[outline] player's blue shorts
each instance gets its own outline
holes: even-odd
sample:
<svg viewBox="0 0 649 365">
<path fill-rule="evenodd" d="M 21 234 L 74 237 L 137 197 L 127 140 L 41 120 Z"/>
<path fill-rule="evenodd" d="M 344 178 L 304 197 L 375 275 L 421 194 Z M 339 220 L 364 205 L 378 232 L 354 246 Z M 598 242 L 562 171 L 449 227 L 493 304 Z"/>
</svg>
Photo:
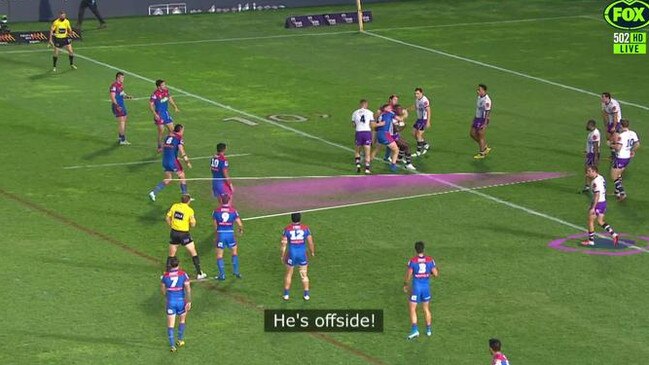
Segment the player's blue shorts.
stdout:
<svg viewBox="0 0 649 365">
<path fill-rule="evenodd" d="M 168 124 L 173 122 L 173 120 L 171 116 L 168 111 L 157 111 L 157 112 L 160 117 L 160 119 L 156 121 L 154 117 L 154 123 L 157 125 L 161 125 Z"/>
<path fill-rule="evenodd" d="M 163 159 L 163 167 L 165 172 L 182 172 L 183 170 L 182 166 L 179 161 L 178 159 L 172 160 L 167 160 Z"/>
<path fill-rule="evenodd" d="M 166 308 L 166 313 L 169 315 L 181 315 L 185 313 L 185 300 L 183 299 L 177 299 L 169 300 L 168 298 Z"/>
<path fill-rule="evenodd" d="M 412 290 L 412 292 L 409 301 L 415 303 L 429 302 L 431 298 L 430 287 L 426 285 L 427 286 L 423 286 L 413 285 Z"/>
<path fill-rule="evenodd" d="M 377 132 L 377 142 L 383 145 L 388 145 L 394 142 L 394 138 L 392 136 L 389 132 L 388 132 L 381 131 Z"/>
<path fill-rule="evenodd" d="M 124 104 L 118 104 L 121 109 L 119 110 L 118 110 L 116 105 L 115 104 L 111 104 L 111 109 L 115 117 L 122 117 L 127 115 L 127 110 Z"/>
<path fill-rule="evenodd" d="M 221 180 L 213 180 L 213 196 L 216 197 L 224 196 L 225 195 L 232 196 L 232 191 L 228 185 L 226 184 Z"/>
<path fill-rule="evenodd" d="M 286 264 L 290 266 L 304 266 L 308 265 L 307 255 L 306 253 L 306 249 L 303 245 L 302 248 L 292 248 L 289 246 L 288 256 L 287 257 Z"/>
<path fill-rule="evenodd" d="M 217 232 L 217 236 L 216 247 L 220 249 L 229 248 L 231 249 L 237 246 L 236 240 L 234 234 L 234 232 Z"/>
</svg>

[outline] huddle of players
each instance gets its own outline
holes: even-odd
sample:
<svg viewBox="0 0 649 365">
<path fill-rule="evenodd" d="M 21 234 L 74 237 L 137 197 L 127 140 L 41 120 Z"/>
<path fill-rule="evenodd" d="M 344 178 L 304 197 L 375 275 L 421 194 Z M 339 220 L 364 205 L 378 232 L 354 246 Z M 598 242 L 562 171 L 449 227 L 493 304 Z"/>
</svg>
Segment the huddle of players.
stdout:
<svg viewBox="0 0 649 365">
<path fill-rule="evenodd" d="M 358 173 L 362 171 L 361 160 L 361 154 L 364 154 L 364 174 L 371 174 L 371 162 L 376 156 L 382 145 L 386 147 L 384 160 L 390 162 L 390 171 L 397 172 L 397 162 L 402 161 L 406 169 L 410 171 L 417 171 L 412 164 L 412 153 L 409 145 L 399 133 L 405 128 L 405 121 L 408 116 L 408 109 L 401 106 L 397 95 L 390 95 L 387 103 L 383 105 L 374 113 L 369 110 L 367 100 L 362 99 L 358 109 L 352 113 L 352 125 L 355 129 L 355 163 Z M 479 83 L 477 91 L 476 113 L 470 131 L 470 136 L 479 145 L 479 150 L 474 159 L 485 159 L 491 150 L 486 141 L 486 130 L 490 120 L 491 106 L 491 100 L 487 93 L 487 86 Z M 418 87 L 415 91 L 415 102 L 412 108 L 416 109 L 417 119 L 412 128 L 416 144 L 415 156 L 425 155 L 431 147 L 424 137 L 424 133 L 431 125 L 431 112 L 430 101 L 424 94 L 423 89 Z"/>
<path fill-rule="evenodd" d="M 614 182 L 614 194 L 619 201 L 626 199 L 627 195 L 622 182 L 622 176 L 640 146 L 640 142 L 636 133 L 630 129 L 630 121 L 622 118 L 622 112 L 619 102 L 611 97 L 611 93 L 603 92 L 601 98 L 602 114 L 607 136 L 606 142 L 611 151 L 611 178 Z M 618 244 L 619 236 L 604 219 L 607 207 L 606 202 L 606 182 L 603 176 L 599 174 L 599 169 L 601 137 L 595 121 L 591 119 L 587 123 L 586 128 L 588 132 L 585 154 L 585 185 L 582 192 L 592 192 L 593 198 L 589 208 L 588 217 L 588 239 L 581 243 L 585 246 L 593 246 L 595 242 L 595 232 L 594 225 L 595 221 L 612 236 L 614 245 Z"/>
</svg>

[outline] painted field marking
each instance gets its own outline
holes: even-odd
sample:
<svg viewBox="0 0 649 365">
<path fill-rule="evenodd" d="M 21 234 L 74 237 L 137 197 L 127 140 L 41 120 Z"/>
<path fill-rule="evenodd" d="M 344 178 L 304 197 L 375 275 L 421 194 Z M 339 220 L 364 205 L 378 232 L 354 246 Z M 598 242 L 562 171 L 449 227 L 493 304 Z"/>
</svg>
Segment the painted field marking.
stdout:
<svg viewBox="0 0 649 365">
<path fill-rule="evenodd" d="M 128 162 L 114 163 L 99 164 L 87 165 L 80 165 L 63 167 L 63 169 L 69 170 L 73 169 L 92 168 L 110 167 L 121 166 L 125 166 L 145 164 L 160 162 L 162 159 L 158 159 L 154 160 L 148 160 Z M 190 158 L 190 161 L 196 160 L 209 159 L 213 157 L 213 155 L 206 156 L 196 157 Z M 236 157 L 249 156 L 252 154 L 246 153 L 241 154 L 236 154 L 228 155 L 228 157 Z"/>
</svg>

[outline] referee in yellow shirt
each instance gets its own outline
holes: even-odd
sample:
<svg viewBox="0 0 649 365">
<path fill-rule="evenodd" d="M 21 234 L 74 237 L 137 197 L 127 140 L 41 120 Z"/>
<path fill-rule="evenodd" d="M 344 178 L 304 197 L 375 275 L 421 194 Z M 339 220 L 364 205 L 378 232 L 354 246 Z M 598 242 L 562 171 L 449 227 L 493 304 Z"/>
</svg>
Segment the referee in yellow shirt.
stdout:
<svg viewBox="0 0 649 365">
<path fill-rule="evenodd" d="M 196 250 L 195 245 L 189 231 L 191 227 L 195 227 L 196 221 L 194 211 L 189 205 L 191 198 L 189 195 L 182 195 L 180 203 L 173 204 L 166 215 L 166 223 L 171 227 L 169 246 L 169 252 L 166 265 L 168 270 L 171 258 L 175 257 L 179 245 L 185 246 L 191 255 L 196 271 L 198 280 L 205 279 L 208 275 L 201 270 L 199 257 Z"/>
<path fill-rule="evenodd" d="M 53 59 L 53 72 L 56 72 L 56 70 L 59 52 L 59 48 L 66 48 L 69 56 L 69 60 L 71 69 L 78 69 L 74 63 L 74 53 L 72 48 L 70 36 L 71 36 L 72 32 L 71 26 L 69 21 L 66 17 L 66 12 L 61 11 L 58 18 L 52 23 L 49 38 L 49 45 L 54 46 Z"/>
</svg>

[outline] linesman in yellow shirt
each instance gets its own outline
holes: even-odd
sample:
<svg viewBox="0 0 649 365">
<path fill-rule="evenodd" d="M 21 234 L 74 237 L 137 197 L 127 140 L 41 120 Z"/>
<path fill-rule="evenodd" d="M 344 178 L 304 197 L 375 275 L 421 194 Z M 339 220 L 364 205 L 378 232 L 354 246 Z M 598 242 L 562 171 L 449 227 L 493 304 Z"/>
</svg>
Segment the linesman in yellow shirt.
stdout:
<svg viewBox="0 0 649 365">
<path fill-rule="evenodd" d="M 194 211 L 189 205 L 191 197 L 186 194 L 181 196 L 181 202 L 173 204 L 167 213 L 165 218 L 167 223 L 171 228 L 169 246 L 169 250 L 166 267 L 169 271 L 169 264 L 171 259 L 176 256 L 178 245 L 184 246 L 192 256 L 192 260 L 196 270 L 198 280 L 205 279 L 208 275 L 201 270 L 199 257 L 196 250 L 195 245 L 189 231 L 191 227 L 195 227 L 196 221 Z"/>
<path fill-rule="evenodd" d="M 74 63 L 74 54 L 71 43 L 72 28 L 69 21 L 66 17 L 66 12 L 61 11 L 58 18 L 52 23 L 49 38 L 49 45 L 54 47 L 53 56 L 53 72 L 56 72 L 56 70 L 59 52 L 59 48 L 66 48 L 69 56 L 69 60 L 71 69 L 78 69 Z"/>
</svg>

